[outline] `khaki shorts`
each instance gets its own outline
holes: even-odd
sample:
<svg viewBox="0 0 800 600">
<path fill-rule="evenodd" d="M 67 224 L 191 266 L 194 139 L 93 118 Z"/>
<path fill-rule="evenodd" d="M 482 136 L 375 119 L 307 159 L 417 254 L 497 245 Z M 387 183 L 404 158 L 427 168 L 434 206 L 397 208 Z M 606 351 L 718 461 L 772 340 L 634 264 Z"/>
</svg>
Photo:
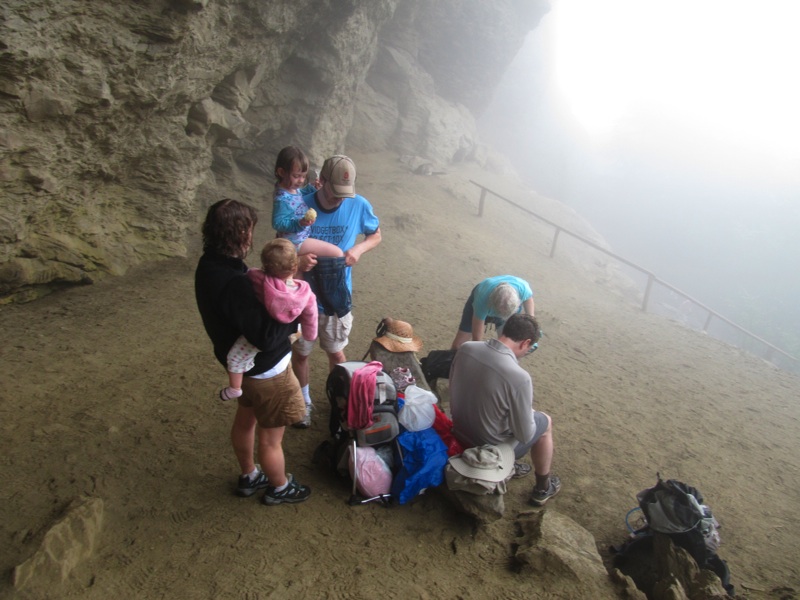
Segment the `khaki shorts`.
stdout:
<svg viewBox="0 0 800 600">
<path fill-rule="evenodd" d="M 240 406 L 253 409 L 258 423 L 263 428 L 276 428 L 291 425 L 302 420 L 305 415 L 305 404 L 298 381 L 290 365 L 284 372 L 270 379 L 260 379 L 244 376 L 242 386 L 242 395 L 238 401 Z"/>
<path fill-rule="evenodd" d="M 328 316 L 320 313 L 319 317 L 318 336 L 321 348 L 327 353 L 336 353 L 341 351 L 349 344 L 349 336 L 352 329 L 353 315 L 352 311 L 340 318 L 334 315 Z M 293 344 L 293 350 L 302 356 L 309 356 L 313 350 L 315 342 L 309 342 L 301 338 Z"/>
<path fill-rule="evenodd" d="M 533 414 L 536 430 L 531 440 L 524 444 L 518 442 L 515 447 L 515 458 L 518 459 L 524 457 L 547 430 L 550 425 L 550 417 L 545 413 L 533 410 Z"/>
</svg>

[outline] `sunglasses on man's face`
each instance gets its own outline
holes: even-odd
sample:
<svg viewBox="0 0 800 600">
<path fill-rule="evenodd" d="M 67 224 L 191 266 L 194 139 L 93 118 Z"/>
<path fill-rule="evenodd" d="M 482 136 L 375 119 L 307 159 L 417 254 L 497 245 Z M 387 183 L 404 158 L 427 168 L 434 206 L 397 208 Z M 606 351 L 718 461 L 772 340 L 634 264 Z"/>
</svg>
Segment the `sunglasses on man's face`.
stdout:
<svg viewBox="0 0 800 600">
<path fill-rule="evenodd" d="M 531 354 L 538 349 L 538 342 L 534 342 L 529 348 L 526 353 L 526 356 Z"/>
</svg>

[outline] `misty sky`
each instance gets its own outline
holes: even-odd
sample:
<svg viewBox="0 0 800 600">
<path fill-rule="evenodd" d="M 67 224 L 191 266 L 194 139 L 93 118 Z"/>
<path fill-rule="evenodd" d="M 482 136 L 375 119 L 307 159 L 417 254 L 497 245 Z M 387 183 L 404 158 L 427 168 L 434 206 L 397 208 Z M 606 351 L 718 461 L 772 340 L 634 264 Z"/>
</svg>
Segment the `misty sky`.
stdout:
<svg viewBox="0 0 800 600">
<path fill-rule="evenodd" d="M 651 1 L 635 0 L 555 0 L 553 9 L 529 37 L 481 121 L 482 135 L 515 161 L 514 167 L 540 193 L 569 203 L 582 213 L 619 253 L 782 347 L 779 331 L 787 328 L 800 337 L 800 129 L 800 35 L 800 2 L 769 0 L 757 3 L 734 0 Z"/>
</svg>

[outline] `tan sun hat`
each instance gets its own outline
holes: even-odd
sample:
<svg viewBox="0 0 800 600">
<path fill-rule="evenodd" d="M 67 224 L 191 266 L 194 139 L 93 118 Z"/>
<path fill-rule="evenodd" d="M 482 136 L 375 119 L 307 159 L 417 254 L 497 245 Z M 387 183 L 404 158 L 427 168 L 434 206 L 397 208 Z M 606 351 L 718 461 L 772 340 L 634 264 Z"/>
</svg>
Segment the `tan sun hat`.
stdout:
<svg viewBox="0 0 800 600">
<path fill-rule="evenodd" d="M 499 482 L 508 478 L 514 470 L 515 454 L 512 446 L 506 443 L 495 445 L 485 445 L 467 449 L 461 455 L 450 457 L 449 462 L 455 471 L 466 478 L 471 478 L 494 482 Z"/>
<path fill-rule="evenodd" d="M 419 351 L 423 347 L 423 343 L 420 337 L 414 335 L 412 326 L 406 322 L 388 317 L 382 320 L 379 331 L 384 330 L 381 334 L 373 340 L 391 352 Z"/>
</svg>

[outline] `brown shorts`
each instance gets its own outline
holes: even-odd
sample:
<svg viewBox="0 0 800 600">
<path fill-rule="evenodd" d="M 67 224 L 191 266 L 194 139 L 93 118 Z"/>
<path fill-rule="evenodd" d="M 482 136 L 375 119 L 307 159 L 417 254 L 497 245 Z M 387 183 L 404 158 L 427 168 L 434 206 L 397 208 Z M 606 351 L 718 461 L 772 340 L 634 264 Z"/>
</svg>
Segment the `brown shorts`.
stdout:
<svg viewBox="0 0 800 600">
<path fill-rule="evenodd" d="M 260 379 L 248 377 L 243 377 L 242 394 L 238 401 L 240 406 L 253 409 L 259 426 L 266 428 L 275 428 L 291 425 L 302 420 L 305 415 L 305 404 L 299 383 L 290 366 L 284 372 L 270 379 Z"/>
</svg>

